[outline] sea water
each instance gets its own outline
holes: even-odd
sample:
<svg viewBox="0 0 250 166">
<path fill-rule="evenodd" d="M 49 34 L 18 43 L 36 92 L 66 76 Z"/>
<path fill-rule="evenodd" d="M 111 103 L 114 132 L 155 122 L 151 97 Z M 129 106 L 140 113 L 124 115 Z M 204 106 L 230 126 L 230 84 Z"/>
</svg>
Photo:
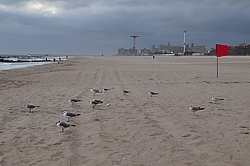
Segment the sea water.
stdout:
<svg viewBox="0 0 250 166">
<path fill-rule="evenodd" d="M 42 65 L 50 63 L 53 63 L 51 62 L 21 62 L 11 63 L 7 62 L 9 63 L 0 62 L 0 70 L 8 70 L 20 68 L 24 68 L 38 65 Z"/>
<path fill-rule="evenodd" d="M 12 61 L 14 62 L 0 62 L 0 71 L 3 70 L 8 70 L 20 68 L 24 68 L 34 66 L 47 64 L 51 63 L 55 63 L 54 60 L 55 60 L 57 64 L 57 62 L 60 58 L 60 60 L 65 60 L 69 57 L 63 56 L 53 56 L 41 57 L 23 56 L 19 56 L 15 55 L 17 56 L 10 56 L 6 58 L 3 58 L 3 59 Z M 40 61 L 45 60 L 45 58 L 49 61 L 37 62 L 32 62 L 33 61 Z M 18 62 L 18 60 L 29 61 L 31 62 L 29 62 Z"/>
</svg>

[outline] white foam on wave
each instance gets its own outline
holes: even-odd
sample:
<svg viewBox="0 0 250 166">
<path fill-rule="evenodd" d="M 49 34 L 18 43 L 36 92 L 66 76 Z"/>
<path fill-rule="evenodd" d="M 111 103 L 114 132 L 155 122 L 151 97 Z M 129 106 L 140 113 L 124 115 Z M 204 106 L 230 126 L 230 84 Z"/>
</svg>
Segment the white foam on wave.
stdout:
<svg viewBox="0 0 250 166">
<path fill-rule="evenodd" d="M 8 70 L 20 68 L 24 68 L 33 66 L 42 65 L 50 63 L 51 62 L 19 62 L 15 63 L 0 63 L 0 70 Z"/>
</svg>

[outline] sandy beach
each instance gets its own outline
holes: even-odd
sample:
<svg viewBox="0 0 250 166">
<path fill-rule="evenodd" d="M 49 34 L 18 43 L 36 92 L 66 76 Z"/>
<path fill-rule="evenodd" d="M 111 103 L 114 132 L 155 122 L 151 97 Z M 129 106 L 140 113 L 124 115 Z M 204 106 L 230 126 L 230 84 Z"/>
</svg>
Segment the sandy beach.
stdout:
<svg viewBox="0 0 250 166">
<path fill-rule="evenodd" d="M 225 57 L 219 58 L 219 78 L 216 78 L 216 57 L 175 57 L 157 56 L 154 60 L 151 56 L 143 57 L 127 57 L 112 56 L 108 57 L 81 57 L 71 58 L 57 65 L 57 63 L 5 71 L 0 71 L 0 166 L 109 166 L 113 165 L 140 166 L 248 166 L 250 162 L 250 70 L 250 57 Z M 66 128 L 64 132 L 55 124 L 58 120 L 76 125 Z M 80 116 L 71 118 L 69 122 L 61 113 L 64 111 L 82 114 Z M 93 94 L 89 88 L 111 88 L 106 92 Z M 206 108 L 194 114 L 188 108 L 189 105 L 198 106 Z M 93 108 L 89 101 L 93 99 L 99 99 L 105 102 Z M 28 103 L 41 106 L 30 111 L 23 106 Z M 212 102 L 211 96 L 222 97 L 224 101 Z M 82 101 L 72 104 L 67 100 L 71 98 L 79 99 Z M 159 94 L 151 97 L 147 91 L 159 92 Z M 124 96 L 120 90 L 127 90 L 132 91 Z"/>
</svg>

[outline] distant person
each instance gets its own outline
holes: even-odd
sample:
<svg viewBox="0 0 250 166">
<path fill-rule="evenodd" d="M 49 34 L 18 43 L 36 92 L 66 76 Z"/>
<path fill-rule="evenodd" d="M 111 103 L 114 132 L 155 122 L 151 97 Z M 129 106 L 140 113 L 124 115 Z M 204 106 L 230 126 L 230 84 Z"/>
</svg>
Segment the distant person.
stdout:
<svg viewBox="0 0 250 166">
<path fill-rule="evenodd" d="M 153 60 L 155 58 L 154 54 L 153 56 Z"/>
</svg>

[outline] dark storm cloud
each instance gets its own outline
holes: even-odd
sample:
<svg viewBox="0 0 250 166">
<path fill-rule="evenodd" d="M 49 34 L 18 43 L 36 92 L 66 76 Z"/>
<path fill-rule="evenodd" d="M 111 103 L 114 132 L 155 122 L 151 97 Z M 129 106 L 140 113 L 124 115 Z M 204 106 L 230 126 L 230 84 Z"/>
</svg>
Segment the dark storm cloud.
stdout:
<svg viewBox="0 0 250 166">
<path fill-rule="evenodd" d="M 243 42 L 250 43 L 249 35 L 250 19 L 250 0 L 244 0 L 240 1 L 232 0 L 224 0 L 220 1 L 214 0 L 207 1 L 193 0 L 188 1 L 180 0 L 140 0 L 136 1 L 128 0 L 74 0 L 70 1 L 56 0 L 40 1 L 32 0 L 0 0 L 0 34 L 5 40 L 0 41 L 0 44 L 6 46 L 1 51 L 12 53 L 21 52 L 26 53 L 31 50 L 34 52 L 45 52 L 64 53 L 64 52 L 80 54 L 89 53 L 97 54 L 106 53 L 115 54 L 118 48 L 128 48 L 132 47 L 132 39 L 129 35 L 138 35 L 137 44 L 137 48 L 148 48 L 154 44 L 166 44 L 169 42 L 173 45 L 182 45 L 183 41 L 183 31 L 187 29 L 187 42 L 199 45 L 205 45 L 208 49 L 214 47 L 215 43 L 225 43 L 231 45 L 237 45 Z"/>
</svg>

